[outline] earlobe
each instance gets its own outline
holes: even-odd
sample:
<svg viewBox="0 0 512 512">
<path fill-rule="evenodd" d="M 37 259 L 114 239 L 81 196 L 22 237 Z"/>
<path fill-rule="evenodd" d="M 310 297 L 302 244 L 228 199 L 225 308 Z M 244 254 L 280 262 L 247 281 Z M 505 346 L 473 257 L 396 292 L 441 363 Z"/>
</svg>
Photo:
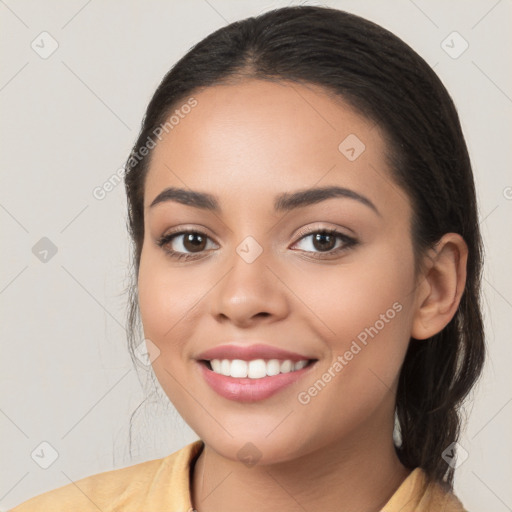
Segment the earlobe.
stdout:
<svg viewBox="0 0 512 512">
<path fill-rule="evenodd" d="M 467 245 L 461 235 L 454 233 L 446 233 L 428 253 L 424 272 L 420 277 L 421 281 L 416 290 L 417 303 L 412 325 L 411 337 L 417 339 L 426 339 L 440 332 L 451 320 L 457 311 L 466 284 L 466 269 L 468 253 Z"/>
</svg>

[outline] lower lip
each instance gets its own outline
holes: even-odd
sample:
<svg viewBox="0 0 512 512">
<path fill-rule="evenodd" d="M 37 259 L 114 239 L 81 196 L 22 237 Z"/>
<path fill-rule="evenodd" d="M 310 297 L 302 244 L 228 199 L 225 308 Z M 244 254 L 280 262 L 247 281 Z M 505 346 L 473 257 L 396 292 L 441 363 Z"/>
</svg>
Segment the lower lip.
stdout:
<svg viewBox="0 0 512 512">
<path fill-rule="evenodd" d="M 316 361 L 303 368 L 295 371 L 257 379 L 243 378 L 235 378 L 219 374 L 212 371 L 203 363 L 198 363 L 201 368 L 202 375 L 210 387 L 221 396 L 228 399 L 241 402 L 253 402 L 263 400 L 275 394 L 303 377 L 314 365 Z"/>
</svg>

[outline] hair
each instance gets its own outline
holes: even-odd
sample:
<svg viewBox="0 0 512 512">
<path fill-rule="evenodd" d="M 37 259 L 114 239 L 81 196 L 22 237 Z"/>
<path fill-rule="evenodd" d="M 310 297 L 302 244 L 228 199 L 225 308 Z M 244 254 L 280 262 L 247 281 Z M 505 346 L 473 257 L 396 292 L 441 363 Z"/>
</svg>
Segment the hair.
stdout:
<svg viewBox="0 0 512 512">
<path fill-rule="evenodd" d="M 213 85 L 232 84 L 245 79 L 284 81 L 321 86 L 328 93 L 342 99 L 361 115 L 377 124 L 386 140 L 387 158 L 393 179 L 406 193 L 412 204 L 411 234 L 417 272 L 420 259 L 446 232 L 460 233 L 468 247 L 467 276 L 464 292 L 454 317 L 442 331 L 425 341 L 411 339 L 399 377 L 396 399 L 395 419 L 399 439 L 394 441 L 401 463 L 410 468 L 422 467 L 429 479 L 453 488 L 454 469 L 443 460 L 441 453 L 460 436 L 463 402 L 481 373 L 485 355 L 484 331 L 480 302 L 483 251 L 471 163 L 454 103 L 439 78 L 424 60 L 402 40 L 377 24 L 341 10 L 315 6 L 295 6 L 277 9 L 230 24 L 214 32 L 192 47 L 164 77 L 148 105 L 138 138 L 127 161 L 125 179 L 128 207 L 127 227 L 133 243 L 132 280 L 128 312 L 128 341 L 131 353 L 137 343 L 135 331 L 140 319 L 138 304 L 137 282 L 144 235 L 144 189 L 151 153 L 141 151 L 174 109 L 193 94 Z"/>
</svg>

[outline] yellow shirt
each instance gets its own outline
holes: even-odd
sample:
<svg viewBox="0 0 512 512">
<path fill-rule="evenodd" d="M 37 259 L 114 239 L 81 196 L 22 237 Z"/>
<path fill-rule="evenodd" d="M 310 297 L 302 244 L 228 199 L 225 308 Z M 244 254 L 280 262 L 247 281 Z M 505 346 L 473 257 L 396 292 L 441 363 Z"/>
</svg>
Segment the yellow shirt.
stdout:
<svg viewBox="0 0 512 512">
<path fill-rule="evenodd" d="M 198 440 L 163 458 L 145 462 L 124 468 L 96 474 L 34 497 L 15 507 L 11 512 L 109 512 L 192 512 L 190 488 L 190 469 L 204 447 L 203 442 Z M 433 483 L 424 488 L 425 474 L 420 468 L 416 468 L 403 482 L 380 512 L 467 512 L 459 501 L 453 494 L 445 492 L 439 485 Z"/>
</svg>

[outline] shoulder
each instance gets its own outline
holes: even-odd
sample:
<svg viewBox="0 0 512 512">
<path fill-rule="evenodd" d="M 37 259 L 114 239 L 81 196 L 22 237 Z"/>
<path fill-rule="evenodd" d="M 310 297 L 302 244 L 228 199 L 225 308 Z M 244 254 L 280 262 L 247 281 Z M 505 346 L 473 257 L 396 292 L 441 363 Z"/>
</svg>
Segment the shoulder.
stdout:
<svg viewBox="0 0 512 512">
<path fill-rule="evenodd" d="M 422 506 L 424 500 L 424 510 L 427 512 L 433 511 L 438 512 L 468 512 L 462 503 L 450 489 L 442 487 L 439 483 L 431 483 L 426 486 L 426 491 L 420 503 Z"/>
<path fill-rule="evenodd" d="M 380 512 L 468 512 L 460 501 L 451 490 L 434 481 L 429 481 L 425 472 L 420 468 L 415 468 L 409 475 L 400 486 L 382 510 Z"/>
<path fill-rule="evenodd" d="M 137 506 L 144 506 L 149 499 L 158 504 L 158 495 L 162 495 L 162 488 L 165 487 L 166 495 L 171 500 L 173 487 L 180 500 L 183 493 L 188 491 L 188 470 L 190 461 L 200 450 L 202 446 L 202 441 L 196 441 L 166 457 L 141 463 L 131 466 L 92 475 L 34 497 L 13 508 L 10 512 L 55 512 L 77 510 L 84 512 L 94 511 L 111 512 L 118 510 L 137 510 Z M 157 485 L 165 481 L 165 486 Z"/>
</svg>

